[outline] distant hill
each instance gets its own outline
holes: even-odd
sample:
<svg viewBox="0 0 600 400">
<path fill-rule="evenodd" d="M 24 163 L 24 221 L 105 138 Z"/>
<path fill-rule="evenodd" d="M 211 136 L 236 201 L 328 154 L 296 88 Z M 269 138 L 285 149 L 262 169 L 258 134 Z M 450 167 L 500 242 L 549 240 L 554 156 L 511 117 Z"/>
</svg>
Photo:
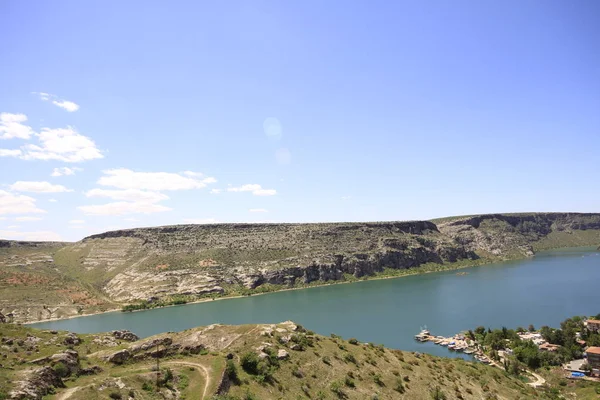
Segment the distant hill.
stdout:
<svg viewBox="0 0 600 400">
<path fill-rule="evenodd" d="M 494 214 L 444 218 L 430 221 L 298 224 L 241 224 L 181 225 L 113 231 L 88 237 L 77 243 L 0 242 L 0 288 L 4 294 L 0 300 L 0 311 L 15 321 L 33 321 L 118 308 L 130 302 L 140 307 L 195 301 L 204 298 L 258 293 L 286 288 L 439 270 L 532 256 L 536 251 L 553 248 L 581 246 L 597 246 L 600 241 L 600 214 L 564 213 L 524 213 L 520 214 Z"/>
</svg>

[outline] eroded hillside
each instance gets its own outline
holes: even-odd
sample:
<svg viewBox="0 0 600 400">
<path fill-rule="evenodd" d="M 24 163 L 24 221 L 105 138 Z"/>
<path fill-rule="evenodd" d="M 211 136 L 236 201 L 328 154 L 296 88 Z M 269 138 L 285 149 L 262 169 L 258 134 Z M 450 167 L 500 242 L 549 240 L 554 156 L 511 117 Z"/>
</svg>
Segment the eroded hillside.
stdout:
<svg viewBox="0 0 600 400">
<path fill-rule="evenodd" d="M 537 213 L 533 214 L 499 214 L 448 218 L 430 221 L 364 223 L 183 225 L 113 231 L 91 236 L 73 244 L 46 246 L 6 246 L 0 249 L 0 265 L 3 269 L 3 290 L 11 293 L 0 306 L 2 314 L 12 313 L 16 320 L 27 321 L 91 312 L 128 303 L 142 302 L 149 304 L 189 301 L 210 297 L 245 294 L 339 281 L 350 281 L 375 276 L 390 275 L 482 264 L 494 261 L 527 257 L 542 249 L 600 244 L 600 214 Z M 51 291 L 36 291 L 39 301 L 24 302 L 29 290 L 46 286 L 46 281 L 15 279 L 20 274 L 29 274 L 56 282 Z M 62 305 L 54 312 L 46 312 L 48 305 Z M 74 293 L 59 295 L 60 291 L 67 289 Z M 48 293 L 53 293 L 51 302 Z"/>
<path fill-rule="evenodd" d="M 41 331 L 10 324 L 0 324 L 2 365 L 6 368 L 0 368 L 0 397 L 15 399 L 39 399 L 50 394 L 61 400 L 95 399 L 293 399 L 302 398 L 325 399 L 429 399 L 436 394 L 442 398 L 475 399 L 514 399 L 545 398 L 544 394 L 497 368 L 467 361 L 399 351 L 351 340 L 347 341 L 334 335 L 327 337 L 317 335 L 290 321 L 279 324 L 230 326 L 215 325 L 159 335 L 140 340 L 130 332 L 122 331 L 100 334 L 77 335 L 67 332 Z M 160 373 L 157 380 L 157 357 Z"/>
</svg>

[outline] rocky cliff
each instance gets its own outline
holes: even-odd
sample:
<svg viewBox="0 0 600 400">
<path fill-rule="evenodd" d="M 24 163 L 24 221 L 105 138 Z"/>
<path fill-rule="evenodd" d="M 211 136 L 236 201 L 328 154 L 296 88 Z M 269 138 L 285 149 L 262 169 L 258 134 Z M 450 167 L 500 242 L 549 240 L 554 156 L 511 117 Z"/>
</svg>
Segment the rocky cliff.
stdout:
<svg viewBox="0 0 600 400">
<path fill-rule="evenodd" d="M 188 300 L 204 296 L 239 294 L 249 290 L 260 290 L 264 287 L 275 288 L 351 279 L 427 265 L 451 266 L 455 263 L 473 264 L 532 256 L 536 250 L 557 247 L 596 245 L 600 242 L 600 214 L 554 213 L 533 213 L 529 214 L 496 214 L 446 218 L 432 221 L 300 224 L 241 224 L 183 225 L 113 231 L 88 237 L 77 243 L 43 248 L 50 256 L 45 265 L 57 273 L 79 284 L 78 295 L 93 297 L 97 303 L 110 302 L 116 305 L 141 300 L 167 299 L 176 296 L 187 296 Z M 16 246 L 0 249 L 0 264 L 8 265 L 23 254 L 23 248 Z M 29 256 L 43 253 L 40 248 L 33 246 Z M 6 313 L 11 308 L 2 308 L 0 312 Z M 72 304 L 80 304 L 76 297 Z"/>
</svg>

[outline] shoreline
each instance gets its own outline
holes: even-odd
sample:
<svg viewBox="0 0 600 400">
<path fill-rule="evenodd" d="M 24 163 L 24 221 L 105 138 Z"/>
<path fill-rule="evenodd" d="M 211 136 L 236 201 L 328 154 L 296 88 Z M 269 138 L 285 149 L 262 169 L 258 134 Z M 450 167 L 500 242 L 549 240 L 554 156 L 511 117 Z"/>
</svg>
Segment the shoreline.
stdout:
<svg viewBox="0 0 600 400">
<path fill-rule="evenodd" d="M 475 268 L 479 267 L 512 262 L 517 262 L 535 257 L 539 253 L 571 249 L 580 249 L 589 248 L 591 252 L 599 250 L 594 246 L 582 246 L 578 247 L 565 247 L 549 249 L 536 252 L 534 256 L 503 260 L 478 259 L 473 261 L 481 260 L 481 262 L 464 265 L 453 265 L 439 270 L 431 271 L 418 271 L 418 267 L 411 269 L 398 270 L 401 271 L 407 271 L 412 270 L 416 272 L 397 275 L 379 275 L 369 276 L 365 279 L 347 280 L 332 281 L 328 283 L 295 287 L 288 287 L 282 289 L 246 295 L 240 295 L 226 296 L 214 298 L 204 298 L 188 302 L 184 304 L 174 304 L 146 309 L 127 311 L 123 311 L 119 308 L 98 312 L 86 314 L 28 322 L 22 322 L 21 325 L 31 326 L 32 325 L 93 316 L 116 312 L 129 313 L 149 311 L 156 309 L 160 309 L 183 306 L 208 302 L 235 299 L 265 295 L 288 291 L 301 290 L 337 285 L 358 283 L 372 281 L 403 278 L 410 276 L 421 275 L 459 270 L 469 268 Z"/>
</svg>

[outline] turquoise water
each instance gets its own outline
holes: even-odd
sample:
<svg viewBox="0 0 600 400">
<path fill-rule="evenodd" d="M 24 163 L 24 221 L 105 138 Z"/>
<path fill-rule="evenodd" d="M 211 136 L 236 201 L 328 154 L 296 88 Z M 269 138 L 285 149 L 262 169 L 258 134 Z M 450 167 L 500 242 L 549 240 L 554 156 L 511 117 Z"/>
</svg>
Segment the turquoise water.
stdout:
<svg viewBox="0 0 600 400">
<path fill-rule="evenodd" d="M 175 331 L 214 323 L 233 324 L 256 323 L 273 323 L 292 320 L 320 334 L 336 334 L 399 349 L 425 352 L 442 356 L 459 355 L 432 343 L 419 343 L 412 339 L 424 324 L 436 335 L 448 336 L 479 325 L 490 327 L 540 325 L 556 326 L 568 316 L 600 314 L 600 252 L 587 247 L 541 253 L 529 260 L 462 269 L 468 275 L 457 275 L 457 271 L 451 271 L 389 279 L 328 286 L 256 296 L 186 305 L 131 313 L 118 312 L 31 325 L 38 328 L 68 330 L 81 333 L 103 332 L 115 329 L 128 329 L 143 337 L 167 331 Z"/>
</svg>

